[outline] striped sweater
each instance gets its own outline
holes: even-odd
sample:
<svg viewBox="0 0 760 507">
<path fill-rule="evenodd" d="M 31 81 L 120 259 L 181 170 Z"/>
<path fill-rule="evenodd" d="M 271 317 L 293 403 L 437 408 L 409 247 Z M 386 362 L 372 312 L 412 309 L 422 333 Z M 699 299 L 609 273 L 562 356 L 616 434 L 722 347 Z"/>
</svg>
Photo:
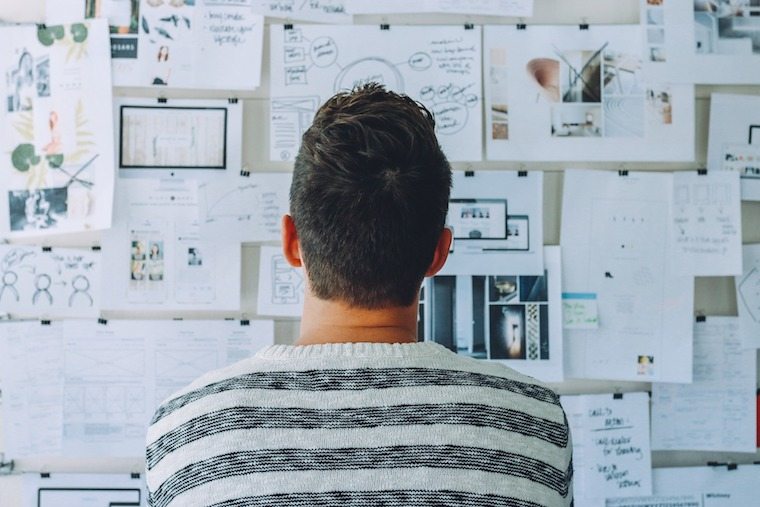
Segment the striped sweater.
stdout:
<svg viewBox="0 0 760 507">
<path fill-rule="evenodd" d="M 434 343 L 403 344 L 358 343 L 299 346 L 276 345 L 230 367 L 211 372 L 168 399 L 157 409 L 148 431 L 146 456 L 151 507 L 240 506 L 390 507 L 443 506 L 515 507 L 566 506 L 572 504 L 570 430 L 556 394 L 541 384 L 502 365 L 461 357 Z"/>
</svg>

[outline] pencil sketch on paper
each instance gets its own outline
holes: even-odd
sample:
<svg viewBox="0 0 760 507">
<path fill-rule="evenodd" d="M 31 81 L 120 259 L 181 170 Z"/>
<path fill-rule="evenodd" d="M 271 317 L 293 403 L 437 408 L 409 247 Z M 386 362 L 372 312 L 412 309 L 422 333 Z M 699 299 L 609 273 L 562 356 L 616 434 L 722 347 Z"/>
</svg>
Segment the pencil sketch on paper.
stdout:
<svg viewBox="0 0 760 507">
<path fill-rule="evenodd" d="M 100 267 L 99 254 L 88 250 L 65 249 L 47 250 L 37 247 L 3 246 L 0 249 L 0 302 L 7 311 L 22 313 L 68 316 L 86 316 L 97 312 L 95 287 L 99 276 Z"/>
<path fill-rule="evenodd" d="M 346 91 L 370 82 L 384 85 L 387 89 L 406 94 L 423 103 L 435 115 L 437 132 L 444 150 L 450 158 L 476 160 L 481 158 L 479 138 L 481 114 L 481 71 L 479 29 L 452 32 L 451 27 L 394 27 L 392 32 L 374 27 L 309 25 L 272 30 L 272 89 L 270 158 L 289 161 L 296 153 L 302 132 L 308 127 L 319 104 L 337 92 Z M 360 45 L 354 44 L 359 37 L 367 43 Z M 384 48 L 381 53 L 374 48 Z"/>
<path fill-rule="evenodd" d="M 272 258 L 272 282 L 271 303 L 277 305 L 290 305 L 301 304 L 303 301 L 303 278 L 301 274 L 290 266 L 281 254 Z"/>
</svg>

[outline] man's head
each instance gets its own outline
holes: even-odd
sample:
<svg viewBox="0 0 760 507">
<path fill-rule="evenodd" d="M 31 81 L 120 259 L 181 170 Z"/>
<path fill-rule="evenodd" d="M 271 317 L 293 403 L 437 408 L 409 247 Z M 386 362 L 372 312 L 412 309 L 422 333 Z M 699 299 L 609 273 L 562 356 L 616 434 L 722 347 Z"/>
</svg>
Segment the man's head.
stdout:
<svg viewBox="0 0 760 507">
<path fill-rule="evenodd" d="M 435 136 L 435 123 L 431 113 L 422 105 L 405 96 L 390 92 L 375 83 L 333 96 L 319 109 L 312 125 L 304 135 L 296 161 L 290 195 L 291 224 L 286 216 L 284 234 L 286 255 L 289 251 L 288 228 L 294 226 L 298 241 L 298 252 L 290 251 L 289 259 L 305 266 L 313 295 L 321 299 L 342 302 L 350 306 L 371 309 L 411 305 L 415 300 L 424 276 L 438 270 L 445 260 L 451 236 L 444 231 L 451 182 L 451 170 Z"/>
</svg>

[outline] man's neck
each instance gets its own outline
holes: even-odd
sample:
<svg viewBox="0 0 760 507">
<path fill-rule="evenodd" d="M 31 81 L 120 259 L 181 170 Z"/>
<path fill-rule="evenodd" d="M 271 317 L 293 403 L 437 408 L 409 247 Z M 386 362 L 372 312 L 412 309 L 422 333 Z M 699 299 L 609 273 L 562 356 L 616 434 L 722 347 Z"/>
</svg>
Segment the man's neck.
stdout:
<svg viewBox="0 0 760 507">
<path fill-rule="evenodd" d="M 344 303 L 319 299 L 306 292 L 300 335 L 295 345 L 311 345 L 333 343 L 368 342 L 381 343 L 412 343 L 417 341 L 416 333 L 417 327 L 417 301 L 407 307 L 396 307 L 370 310 L 351 307 Z"/>
</svg>

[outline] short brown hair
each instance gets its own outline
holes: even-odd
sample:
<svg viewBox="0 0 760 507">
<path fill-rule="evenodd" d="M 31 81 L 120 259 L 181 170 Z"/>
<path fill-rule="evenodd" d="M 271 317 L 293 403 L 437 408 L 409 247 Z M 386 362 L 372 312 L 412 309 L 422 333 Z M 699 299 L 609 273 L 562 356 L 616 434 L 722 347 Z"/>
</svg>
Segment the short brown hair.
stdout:
<svg viewBox="0 0 760 507">
<path fill-rule="evenodd" d="M 407 306 L 413 303 L 432 258 L 445 223 L 451 184 L 451 168 L 437 141 L 433 115 L 421 104 L 404 95 L 385 90 L 383 86 L 372 83 L 333 96 L 318 111 L 310 128 L 305 132 L 295 164 L 290 196 L 291 213 L 299 238 L 303 260 L 308 272 L 311 289 L 321 299 L 342 301 L 352 306 L 367 308 Z"/>
</svg>

